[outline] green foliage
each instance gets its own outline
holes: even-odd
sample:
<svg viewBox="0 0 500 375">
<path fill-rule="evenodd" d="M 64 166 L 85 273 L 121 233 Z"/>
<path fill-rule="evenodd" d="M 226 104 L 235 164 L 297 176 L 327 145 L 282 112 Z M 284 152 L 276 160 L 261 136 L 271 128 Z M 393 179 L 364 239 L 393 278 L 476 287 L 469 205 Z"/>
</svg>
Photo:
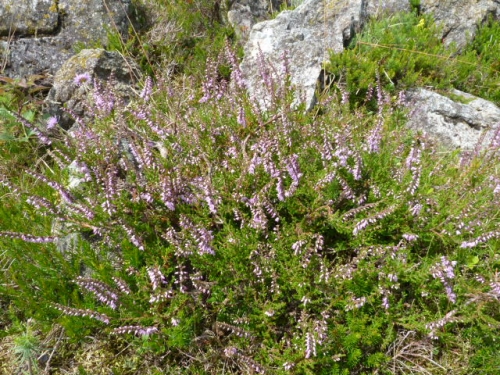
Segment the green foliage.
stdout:
<svg viewBox="0 0 500 375">
<path fill-rule="evenodd" d="M 470 65 L 464 66 L 456 72 L 457 76 L 454 86 L 458 89 L 472 93 L 478 96 L 492 101 L 499 105 L 500 103 L 500 65 L 497 58 L 500 51 L 500 45 L 499 41 L 500 35 L 500 24 L 491 18 L 480 27 L 475 38 L 465 49 L 459 59 L 470 62 Z"/>
<path fill-rule="evenodd" d="M 351 95 L 351 100 L 353 104 L 359 103 L 366 98 L 369 89 L 373 90 L 379 78 L 384 89 L 394 93 L 398 89 L 402 89 L 418 85 L 428 85 L 438 81 L 446 70 L 447 58 L 441 56 L 447 56 L 448 52 L 440 39 L 436 37 L 437 29 L 431 17 L 427 15 L 418 16 L 414 13 L 407 13 L 385 18 L 379 21 L 371 21 L 362 33 L 353 40 L 350 47 L 340 54 L 331 54 L 330 62 L 326 67 L 327 71 L 333 74 L 337 82 L 346 82 L 346 89 Z"/>
<path fill-rule="evenodd" d="M 33 144 L 39 155 L 12 171 L 15 152 L 0 155 L 0 187 L 1 263 L 0 304 L 8 306 L 6 318 L 62 324 L 68 338 L 66 348 L 80 374 L 91 373 L 98 362 L 102 373 L 194 373 L 346 374 L 467 373 L 493 371 L 498 365 L 496 333 L 500 323 L 498 308 L 500 258 L 498 252 L 499 159 L 495 150 L 468 156 L 457 152 L 443 152 L 427 138 L 404 129 L 406 109 L 396 98 L 400 89 L 428 83 L 442 87 L 458 83 L 460 75 L 447 72 L 459 58 L 443 59 L 438 69 L 435 61 L 451 52 L 436 37 L 431 17 L 408 14 L 371 24 L 350 49 L 333 58 L 328 68 L 337 77 L 330 97 L 322 99 L 318 113 L 291 110 L 293 97 L 286 80 L 275 76 L 273 105 L 263 114 L 238 83 L 236 57 L 226 38 L 228 34 L 211 13 L 213 4 L 206 0 L 158 3 L 167 21 L 184 23 L 169 44 L 157 39 L 148 44 L 137 34 L 128 46 L 111 37 L 111 46 L 131 55 L 146 51 L 143 67 L 157 72 L 156 61 L 180 63 L 182 72 L 201 77 L 200 66 L 206 66 L 202 81 L 182 86 L 159 78 L 152 96 L 143 94 L 125 105 L 113 100 L 110 111 L 94 105 L 96 117 L 69 132 L 53 132 L 51 146 L 37 146 L 35 137 L 14 121 L 9 102 L 1 112 L 13 137 L 5 140 L 5 145 Z M 15 343 L 20 356 L 33 358 L 40 345 L 27 330 Z M 89 106 L 96 98 L 113 99 L 113 85 L 103 83 L 102 93 L 88 88 Z M 42 128 L 35 111 L 23 110 L 24 125 Z M 497 44 L 475 45 L 475 52 L 492 59 Z M 470 345 L 470 352 L 450 364 L 446 358 Z M 350 94 L 350 106 L 335 95 L 343 90 Z M 95 337 L 96 347 L 85 340 Z M 378 93 L 367 100 L 371 89 Z"/>
<path fill-rule="evenodd" d="M 410 4 L 412 11 L 418 14 L 420 11 L 421 1 L 419 0 L 410 0 Z"/>
<path fill-rule="evenodd" d="M 218 54 L 224 46 L 226 39 L 233 37 L 233 30 L 221 22 L 220 15 L 220 0 L 215 1 L 211 0 L 141 0 L 136 2 L 138 25 L 131 30 L 128 41 L 123 44 L 119 35 L 114 32 L 109 32 L 110 47 L 135 58 L 146 73 L 157 78 L 183 74 L 200 80 L 207 58 Z"/>
<path fill-rule="evenodd" d="M 349 48 L 339 54 L 332 54 L 329 63 L 325 67 L 326 71 L 332 75 L 334 82 L 339 82 L 350 95 L 350 101 L 353 106 L 363 104 L 374 105 L 374 99 L 365 104 L 367 92 L 373 90 L 378 79 L 384 89 L 393 92 L 417 86 L 431 86 L 441 89 L 454 87 L 493 101 L 498 102 L 499 72 L 495 64 L 495 58 L 498 54 L 498 36 L 500 29 L 497 22 L 491 21 L 480 28 L 477 38 L 461 52 L 453 46 L 445 46 L 439 35 L 439 29 L 429 14 L 419 15 L 414 12 L 398 14 L 379 20 L 372 20 L 363 31 L 352 42 Z"/>
<path fill-rule="evenodd" d="M 28 322 L 24 331 L 14 337 L 13 345 L 12 350 L 17 359 L 19 365 L 28 369 L 24 372 L 30 375 L 37 373 L 38 366 L 37 359 L 41 349 L 40 342 L 39 338 L 34 333 L 32 328 Z"/>
</svg>

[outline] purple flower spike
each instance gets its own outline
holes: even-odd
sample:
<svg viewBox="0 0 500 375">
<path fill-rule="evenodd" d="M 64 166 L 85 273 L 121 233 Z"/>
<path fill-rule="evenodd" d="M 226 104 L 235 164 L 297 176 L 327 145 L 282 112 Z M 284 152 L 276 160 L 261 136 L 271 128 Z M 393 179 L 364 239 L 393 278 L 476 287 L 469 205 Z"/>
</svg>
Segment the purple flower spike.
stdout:
<svg viewBox="0 0 500 375">
<path fill-rule="evenodd" d="M 46 127 L 48 130 L 51 129 L 55 128 L 58 123 L 58 118 L 54 116 L 53 116 L 49 118 L 46 123 Z"/>
<path fill-rule="evenodd" d="M 80 86 L 84 84 L 85 83 L 90 83 L 92 79 L 91 75 L 87 72 L 84 73 L 80 74 L 79 74 L 75 76 L 74 81 L 73 81 L 75 85 Z"/>
</svg>

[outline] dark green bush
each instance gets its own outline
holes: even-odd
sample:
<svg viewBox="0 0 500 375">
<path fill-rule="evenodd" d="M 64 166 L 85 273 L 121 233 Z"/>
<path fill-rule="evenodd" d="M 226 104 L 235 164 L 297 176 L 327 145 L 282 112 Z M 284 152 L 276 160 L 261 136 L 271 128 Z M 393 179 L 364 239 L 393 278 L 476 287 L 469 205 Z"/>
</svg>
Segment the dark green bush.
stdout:
<svg viewBox="0 0 500 375">
<path fill-rule="evenodd" d="M 349 95 L 352 106 L 360 105 L 369 98 L 369 104 L 373 109 L 374 99 L 371 93 L 379 80 L 384 89 L 392 93 L 417 86 L 429 86 L 439 89 L 448 89 L 453 87 L 497 102 L 500 91 L 498 87 L 499 73 L 495 58 L 498 54 L 499 23 L 491 20 L 480 29 L 475 41 L 460 52 L 453 45 L 445 46 L 439 36 L 439 28 L 430 15 L 419 15 L 415 13 L 406 13 L 371 21 L 362 33 L 354 38 L 349 48 L 339 54 L 331 54 L 330 62 L 324 68 Z"/>
</svg>

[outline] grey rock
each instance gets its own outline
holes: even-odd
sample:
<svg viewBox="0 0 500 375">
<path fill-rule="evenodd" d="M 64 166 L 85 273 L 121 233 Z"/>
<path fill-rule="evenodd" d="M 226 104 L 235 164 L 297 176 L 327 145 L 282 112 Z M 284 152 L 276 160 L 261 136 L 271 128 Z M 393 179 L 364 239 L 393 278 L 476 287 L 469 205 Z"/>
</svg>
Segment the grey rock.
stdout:
<svg viewBox="0 0 500 375">
<path fill-rule="evenodd" d="M 231 3 L 227 13 L 227 19 L 229 23 L 234 29 L 236 34 L 243 42 L 247 40 L 252 26 L 256 23 L 270 18 L 271 13 L 280 10 L 281 5 L 286 2 L 283 0 L 233 0 Z"/>
<path fill-rule="evenodd" d="M 9 36 L 5 38 L 1 47 L 3 66 L 3 75 L 11 77 L 23 77 L 31 75 L 44 73 L 53 74 L 61 67 L 62 63 L 75 53 L 76 48 L 90 44 L 107 44 L 107 29 L 119 31 L 124 37 L 127 32 L 132 12 L 131 0 L 60 0 L 56 2 L 45 0 L 9 0 L 16 4 L 9 8 L 4 5 L 4 9 L 10 9 L 10 13 L 4 12 L 5 17 L 18 20 L 16 25 L 19 29 L 15 33 L 7 26 L 4 30 Z M 16 16 L 22 8 L 40 10 L 27 12 L 24 18 Z M 47 3 L 51 4 L 48 8 Z M 8 25 L 13 23 L 9 21 Z"/>
<path fill-rule="evenodd" d="M 107 81 L 112 75 L 114 80 L 113 93 L 126 101 L 132 96 L 132 91 L 131 87 L 137 82 L 141 74 L 139 68 L 135 62 L 125 58 L 120 53 L 106 51 L 102 49 L 86 49 L 68 59 L 54 77 L 54 83 L 46 99 L 47 111 L 50 115 L 58 117 L 60 126 L 67 129 L 74 123 L 74 119 L 61 109 L 63 106 L 68 109 L 81 118 L 87 118 L 92 115 L 88 112 L 89 100 L 89 89 L 88 84 L 84 84 L 78 85 L 75 81 L 75 76 L 86 73 L 94 80 Z"/>
<path fill-rule="evenodd" d="M 367 15 L 371 18 L 376 18 L 381 17 L 399 12 L 407 12 L 411 11 L 410 1 L 400 0 L 371 0 L 365 2 L 366 11 Z"/>
<path fill-rule="evenodd" d="M 263 109 L 268 109 L 271 104 L 271 89 L 264 84 L 261 74 L 263 61 L 271 66 L 270 70 L 274 80 L 278 82 L 282 81 L 283 62 L 285 54 L 289 61 L 289 71 L 292 85 L 298 90 L 295 105 L 304 101 L 308 110 L 314 105 L 316 87 L 322 68 L 322 63 L 328 59 L 329 51 L 341 52 L 354 35 L 355 31 L 360 29 L 367 17 L 366 8 L 363 0 L 341 0 L 333 2 L 326 2 L 322 0 L 306 0 L 293 11 L 285 11 L 279 14 L 275 19 L 259 23 L 253 26 L 248 41 L 245 46 L 245 56 L 241 65 L 250 95 L 256 99 Z"/>
<path fill-rule="evenodd" d="M 45 37 L 41 38 L 25 38 L 17 40 L 11 43 L 4 44 L 3 53 L 3 59 L 5 63 L 4 75 L 14 78 L 19 78 L 37 74 L 54 74 L 64 61 L 68 59 L 73 54 L 71 43 L 67 43 L 63 38 L 57 37 Z"/>
<path fill-rule="evenodd" d="M 98 42 L 107 43 L 107 28 L 125 34 L 130 23 L 129 20 L 132 15 L 131 0 L 87 0 L 83 1 L 73 0 L 59 0 L 58 5 L 62 20 L 62 34 L 67 38 L 71 39 L 75 42 L 81 43 Z"/>
<path fill-rule="evenodd" d="M 51 34 L 56 31 L 58 24 L 58 15 L 56 3 L 52 0 L 4 0 L 0 5 L 0 36 L 25 35 Z"/>
<path fill-rule="evenodd" d="M 457 90 L 450 91 L 452 99 L 429 90 L 421 88 L 407 91 L 407 98 L 414 108 L 406 125 L 411 129 L 421 131 L 448 148 L 460 148 L 464 150 L 471 150 L 475 148 L 479 140 L 484 136 L 482 146 L 488 145 L 496 128 L 500 125 L 500 108 L 488 101 Z"/>
<path fill-rule="evenodd" d="M 443 26 L 442 35 L 445 44 L 455 43 L 458 48 L 463 48 L 470 40 L 474 39 L 479 26 L 491 16 L 496 19 L 500 19 L 500 2 L 493 0 L 421 0 L 420 5 L 421 12 L 433 14 L 436 21 Z"/>
</svg>

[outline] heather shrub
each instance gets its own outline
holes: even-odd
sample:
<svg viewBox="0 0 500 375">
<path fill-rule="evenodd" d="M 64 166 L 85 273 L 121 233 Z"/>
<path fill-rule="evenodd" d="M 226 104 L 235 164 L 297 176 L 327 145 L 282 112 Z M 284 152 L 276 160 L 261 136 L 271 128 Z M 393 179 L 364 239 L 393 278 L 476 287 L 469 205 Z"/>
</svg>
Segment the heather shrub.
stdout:
<svg viewBox="0 0 500 375">
<path fill-rule="evenodd" d="M 75 128 L 67 132 L 53 128 L 50 133 L 26 118 L 20 119 L 44 148 L 43 162 L 26 167 L 23 184 L 2 177 L 4 218 L 8 207 L 18 207 L 12 221 L 2 223 L 4 256 L 11 261 L 2 276 L 11 283 L 2 287 L 2 294 L 27 316 L 63 324 L 67 334 L 78 340 L 89 334 L 124 338 L 118 341 L 132 344 L 132 357 L 145 355 L 159 366 L 183 366 L 188 373 L 252 372 L 257 373 L 399 373 L 420 368 L 439 373 L 459 366 L 438 361 L 461 345 L 455 337 L 486 330 L 477 340 L 496 346 L 487 339 L 494 333 L 481 322 L 496 322 L 497 280 L 492 278 L 497 265 L 495 252 L 497 183 L 495 143 L 481 154 L 442 153 L 429 139 L 404 130 L 404 98 L 394 99 L 375 81 L 378 113 L 360 108 L 351 113 L 335 94 L 322 100 L 323 115 L 292 110 L 286 77 L 275 76 L 269 87 L 275 94 L 273 108 L 264 113 L 246 95 L 234 52 L 228 47 L 218 59 L 207 62 L 206 76 L 198 95 L 172 94 L 167 82 L 147 80 L 139 97 L 127 106 L 114 98 L 112 83 L 86 83 L 94 116 L 90 123 L 79 119 Z M 69 238 L 74 240 L 61 253 L 61 244 Z M 113 367 L 126 373 L 125 361 Z M 477 358 L 492 358 L 482 349 Z M 231 74 L 221 77 L 220 71 L 229 67 Z M 412 345 L 400 347 L 410 337 Z M 111 352 L 124 350 L 119 344 Z"/>
<path fill-rule="evenodd" d="M 388 86 L 385 73 L 374 70 L 357 84 L 367 89 L 357 94 L 342 79 L 320 97 L 317 110 L 305 114 L 302 108 L 292 109 L 293 93 L 284 69 L 262 82 L 273 95 L 269 111 L 262 111 L 254 100 L 247 96 L 235 52 L 227 44 L 218 57 L 208 58 L 202 83 L 181 85 L 160 75 L 144 81 L 142 91 L 127 105 L 113 94 L 113 82 L 84 82 L 93 119 L 77 119 L 75 127 L 67 132 L 57 127 L 57 119 L 45 119 L 6 108 L 3 113 L 26 136 L 25 143 L 37 151 L 36 158 L 13 165 L 11 156 L 1 155 L 0 254 L 1 273 L 0 298 L 6 321 L 23 322 L 30 317 L 47 326 L 47 336 L 68 337 L 64 345 L 50 340 L 30 351 L 32 357 L 44 347 L 54 347 L 51 367 L 64 373 L 64 356 L 77 364 L 79 373 L 183 373 L 406 374 L 410 373 L 455 374 L 493 373 L 498 366 L 496 331 L 499 323 L 498 238 L 498 138 L 472 152 L 445 151 L 421 134 L 411 133 L 403 127 L 408 108 L 397 84 Z M 16 323 L 2 334 L 24 337 L 23 323 Z M 401 70 L 404 60 L 393 55 L 395 71 Z"/>
</svg>

